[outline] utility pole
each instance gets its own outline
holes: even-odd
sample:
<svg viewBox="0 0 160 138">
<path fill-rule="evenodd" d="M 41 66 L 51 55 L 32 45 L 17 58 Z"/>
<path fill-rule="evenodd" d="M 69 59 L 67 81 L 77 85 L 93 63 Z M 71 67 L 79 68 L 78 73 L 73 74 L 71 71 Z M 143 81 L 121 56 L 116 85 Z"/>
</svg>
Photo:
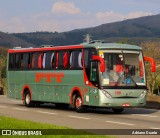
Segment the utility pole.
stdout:
<svg viewBox="0 0 160 138">
<path fill-rule="evenodd" d="M 91 37 L 93 37 L 88 34 L 87 34 L 83 36 L 86 38 L 84 38 L 84 42 L 89 43 L 92 41 Z"/>
</svg>

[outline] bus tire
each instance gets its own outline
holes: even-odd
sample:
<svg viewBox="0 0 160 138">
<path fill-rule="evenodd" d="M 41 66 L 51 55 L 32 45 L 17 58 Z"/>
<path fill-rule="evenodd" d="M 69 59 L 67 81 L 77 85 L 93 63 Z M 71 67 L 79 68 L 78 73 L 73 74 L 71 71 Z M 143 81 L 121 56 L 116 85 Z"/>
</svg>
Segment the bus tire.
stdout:
<svg viewBox="0 0 160 138">
<path fill-rule="evenodd" d="M 119 114 L 123 112 L 124 108 L 112 108 L 112 111 L 117 114 Z"/>
<path fill-rule="evenodd" d="M 85 112 L 85 108 L 82 104 L 82 99 L 80 95 L 78 94 L 76 94 L 74 100 L 74 107 L 76 111 L 76 112 L 81 113 Z"/>
<path fill-rule="evenodd" d="M 24 103 L 26 107 L 33 107 L 35 105 L 33 101 L 31 101 L 31 96 L 28 90 L 26 93 L 25 91 L 25 94 Z"/>
</svg>

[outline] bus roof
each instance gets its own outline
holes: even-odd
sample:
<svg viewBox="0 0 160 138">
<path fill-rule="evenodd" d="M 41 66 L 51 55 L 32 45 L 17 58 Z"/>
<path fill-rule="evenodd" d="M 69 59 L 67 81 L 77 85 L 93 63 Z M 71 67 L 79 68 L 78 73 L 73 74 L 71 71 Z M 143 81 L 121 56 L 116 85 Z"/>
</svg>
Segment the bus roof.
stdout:
<svg viewBox="0 0 160 138">
<path fill-rule="evenodd" d="M 121 49 L 136 50 L 142 50 L 142 48 L 138 46 L 126 44 L 114 43 L 100 43 L 94 42 L 96 43 L 83 43 L 83 45 L 85 48 L 89 47 L 93 47 L 97 49 Z"/>
<path fill-rule="evenodd" d="M 126 44 L 112 43 L 99 43 L 95 42 L 93 43 L 83 43 L 79 45 L 75 45 L 61 46 L 46 47 L 36 48 L 21 48 L 19 47 L 14 49 L 10 49 L 9 48 L 8 53 L 26 52 L 42 51 L 53 50 L 63 50 L 76 49 L 87 48 L 91 47 L 89 48 L 104 49 L 121 49 L 136 50 L 142 50 L 142 48 L 138 46 Z"/>
</svg>

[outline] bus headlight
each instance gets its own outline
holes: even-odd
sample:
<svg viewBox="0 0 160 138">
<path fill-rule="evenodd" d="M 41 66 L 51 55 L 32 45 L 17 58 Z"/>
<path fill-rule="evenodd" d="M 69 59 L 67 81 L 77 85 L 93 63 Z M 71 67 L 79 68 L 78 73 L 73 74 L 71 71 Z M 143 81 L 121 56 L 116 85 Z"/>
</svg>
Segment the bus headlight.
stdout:
<svg viewBox="0 0 160 138">
<path fill-rule="evenodd" d="M 111 96 L 107 91 L 103 90 L 102 91 L 103 93 L 106 97 L 111 99 L 112 97 Z"/>
<path fill-rule="evenodd" d="M 139 97 L 140 98 L 144 97 L 146 94 L 146 90 L 144 90 Z"/>
</svg>

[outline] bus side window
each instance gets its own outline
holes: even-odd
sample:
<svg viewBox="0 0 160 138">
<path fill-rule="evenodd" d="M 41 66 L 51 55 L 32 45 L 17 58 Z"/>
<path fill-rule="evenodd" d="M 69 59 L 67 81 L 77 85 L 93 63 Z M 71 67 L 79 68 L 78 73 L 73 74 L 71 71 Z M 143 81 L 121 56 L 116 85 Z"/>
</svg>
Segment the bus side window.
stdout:
<svg viewBox="0 0 160 138">
<path fill-rule="evenodd" d="M 20 59 L 21 61 L 21 57 L 19 53 L 18 53 L 14 56 L 16 56 L 15 63 L 15 67 L 16 69 L 20 69 L 20 68 L 21 64 L 20 66 L 21 62 Z"/>
<path fill-rule="evenodd" d="M 9 57 L 9 69 L 15 69 L 15 54 L 10 54 Z"/>
<path fill-rule="evenodd" d="M 60 69 L 64 69 L 64 62 L 63 58 L 65 53 L 64 51 L 59 51 L 58 58 L 58 68 Z"/>
<path fill-rule="evenodd" d="M 53 53 L 52 51 L 48 51 L 46 52 L 45 65 L 46 70 L 47 69 L 51 69 L 51 57 Z"/>
<path fill-rule="evenodd" d="M 74 69 L 78 69 L 82 68 L 82 52 L 79 50 L 74 50 L 76 51 L 72 51 L 70 55 L 70 68 Z"/>
<path fill-rule="evenodd" d="M 65 69 L 68 67 L 69 54 L 67 50 L 64 54 L 63 59 L 63 65 Z"/>
<path fill-rule="evenodd" d="M 42 67 L 45 68 L 46 55 L 46 53 L 43 53 L 43 58 L 42 63 Z"/>
<path fill-rule="evenodd" d="M 31 65 L 32 69 L 37 69 L 38 67 L 38 60 L 40 53 L 36 52 L 37 53 L 33 53 L 32 56 L 32 62 L 31 60 L 32 66 Z"/>
<path fill-rule="evenodd" d="M 59 51 L 56 51 L 55 55 L 56 53 L 55 62 L 56 65 L 55 66 L 57 70 L 59 64 L 58 61 L 59 55 Z"/>
<path fill-rule="evenodd" d="M 31 69 L 31 65 L 32 53 L 29 53 L 28 65 L 28 69 Z"/>
<path fill-rule="evenodd" d="M 73 54 L 74 53 L 70 52 L 70 68 L 74 67 L 73 66 L 73 57 L 72 59 Z"/>
<path fill-rule="evenodd" d="M 84 65 L 86 72 L 86 76 L 87 74 L 88 79 L 90 79 L 90 74 L 91 72 L 90 67 L 91 69 L 91 64 L 92 56 L 95 55 L 96 55 L 96 50 L 94 49 L 84 49 Z"/>
<path fill-rule="evenodd" d="M 87 68 L 89 63 L 88 64 L 89 60 L 88 57 L 89 59 L 89 51 L 85 49 L 84 52 L 84 64 L 85 68 Z"/>
<path fill-rule="evenodd" d="M 52 52 L 50 61 L 50 65 L 52 69 L 55 67 L 55 52 Z"/>
<path fill-rule="evenodd" d="M 34 66 L 34 60 L 35 56 L 34 53 L 31 53 L 31 67 L 33 70 Z"/>
<path fill-rule="evenodd" d="M 38 56 L 38 68 L 41 69 L 42 67 L 42 54 L 41 52 Z"/>
<path fill-rule="evenodd" d="M 28 69 L 29 67 L 28 68 L 29 60 L 29 53 L 23 53 L 23 57 L 24 69 Z"/>
</svg>

